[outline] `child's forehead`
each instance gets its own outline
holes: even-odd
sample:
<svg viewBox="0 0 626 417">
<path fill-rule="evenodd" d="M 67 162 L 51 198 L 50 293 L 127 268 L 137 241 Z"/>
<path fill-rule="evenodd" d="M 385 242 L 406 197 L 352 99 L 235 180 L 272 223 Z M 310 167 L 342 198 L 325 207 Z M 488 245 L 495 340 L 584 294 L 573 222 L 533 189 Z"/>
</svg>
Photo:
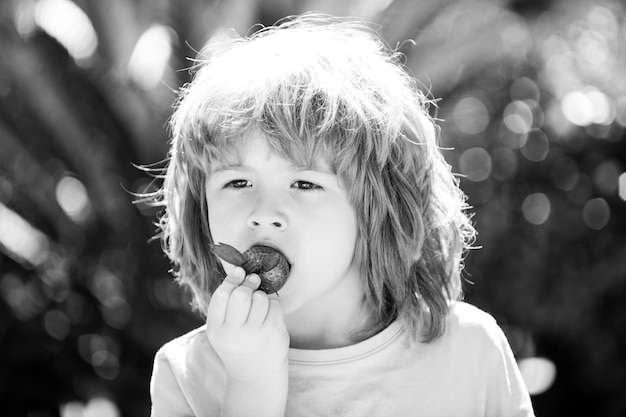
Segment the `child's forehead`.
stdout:
<svg viewBox="0 0 626 417">
<path fill-rule="evenodd" d="M 294 171 L 303 170 L 312 170 L 333 173 L 329 159 L 324 153 L 319 150 L 312 152 L 302 144 L 287 138 L 270 138 L 259 131 L 248 132 L 226 141 L 222 141 L 217 147 L 217 151 L 210 163 L 212 173 L 220 170 L 245 166 L 247 160 L 251 158 L 262 159 L 279 158 L 285 160 Z"/>
</svg>

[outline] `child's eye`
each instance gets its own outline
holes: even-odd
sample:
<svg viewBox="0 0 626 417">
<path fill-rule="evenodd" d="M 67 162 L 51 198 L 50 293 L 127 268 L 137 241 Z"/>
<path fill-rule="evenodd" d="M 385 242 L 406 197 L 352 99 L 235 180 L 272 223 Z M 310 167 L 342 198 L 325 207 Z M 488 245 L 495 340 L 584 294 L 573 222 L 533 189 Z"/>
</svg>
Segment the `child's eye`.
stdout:
<svg viewBox="0 0 626 417">
<path fill-rule="evenodd" d="M 311 182 L 300 180 L 293 182 L 293 187 L 297 188 L 298 189 L 307 191 L 314 190 L 320 190 L 323 188 L 322 187 L 318 185 Z"/>
<path fill-rule="evenodd" d="M 236 189 L 249 187 L 252 185 L 250 181 L 241 179 L 237 179 L 235 180 L 229 181 L 229 182 L 225 184 L 224 188 L 234 188 Z"/>
</svg>

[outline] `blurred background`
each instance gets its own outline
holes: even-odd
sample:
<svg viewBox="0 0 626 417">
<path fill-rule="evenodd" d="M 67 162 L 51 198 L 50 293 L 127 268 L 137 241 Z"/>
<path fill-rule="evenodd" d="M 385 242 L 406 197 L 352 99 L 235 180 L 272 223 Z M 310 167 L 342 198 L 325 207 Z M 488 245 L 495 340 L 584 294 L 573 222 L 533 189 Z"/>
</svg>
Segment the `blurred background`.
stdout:
<svg viewBox="0 0 626 417">
<path fill-rule="evenodd" d="M 466 299 L 493 314 L 505 330 L 529 388 L 537 416 L 626 416 L 626 10 L 622 1 L 542 0 L 206 0 L 1 0 L 0 5 L 0 411 L 1 416 L 117 417 L 150 415 L 148 386 L 154 352 L 165 342 L 203 323 L 190 311 L 188 295 L 173 283 L 158 241 L 152 241 L 156 209 L 133 202 L 132 193 L 153 190 L 152 178 L 134 165 L 161 166 L 167 151 L 167 122 L 176 90 L 189 79 L 190 60 L 205 44 L 231 27 L 244 34 L 256 23 L 271 24 L 285 16 L 311 10 L 361 17 L 378 23 L 388 43 L 406 53 L 406 65 L 438 102 L 442 142 L 474 209 L 480 250 L 472 251 L 466 261 L 467 274 Z"/>
</svg>

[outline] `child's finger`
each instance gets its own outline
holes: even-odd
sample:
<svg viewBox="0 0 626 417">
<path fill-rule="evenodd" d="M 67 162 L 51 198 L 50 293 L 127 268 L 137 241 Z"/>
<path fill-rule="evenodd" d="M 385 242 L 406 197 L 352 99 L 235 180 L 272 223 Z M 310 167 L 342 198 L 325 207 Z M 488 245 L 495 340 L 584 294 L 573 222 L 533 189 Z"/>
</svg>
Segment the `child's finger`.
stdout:
<svg viewBox="0 0 626 417">
<path fill-rule="evenodd" d="M 252 296 L 253 290 L 246 286 L 241 285 L 233 290 L 230 296 L 226 313 L 225 323 L 236 325 L 244 324 L 248 317 L 252 301 Z"/>
<path fill-rule="evenodd" d="M 270 301 L 268 295 L 261 291 L 255 291 L 252 296 L 252 301 L 249 314 L 248 316 L 247 323 L 254 326 L 259 326 L 263 324 L 266 319 L 268 313 Z"/>
<path fill-rule="evenodd" d="M 246 277 L 246 275 L 244 269 L 240 267 L 234 267 L 231 273 L 227 275 L 222 283 L 222 285 L 227 284 L 231 284 L 235 286 L 238 286 L 242 284 Z"/>
<path fill-rule="evenodd" d="M 207 325 L 219 326 L 224 323 L 226 316 L 226 312 L 230 297 L 234 289 L 238 287 L 241 282 L 245 279 L 245 271 L 241 268 L 235 268 L 232 273 L 228 275 L 212 295 L 209 304 L 207 312 Z"/>
<path fill-rule="evenodd" d="M 247 276 L 246 276 L 242 284 L 240 285 L 250 288 L 254 291 L 255 290 L 259 287 L 261 282 L 260 277 L 256 274 L 251 274 Z"/>
</svg>

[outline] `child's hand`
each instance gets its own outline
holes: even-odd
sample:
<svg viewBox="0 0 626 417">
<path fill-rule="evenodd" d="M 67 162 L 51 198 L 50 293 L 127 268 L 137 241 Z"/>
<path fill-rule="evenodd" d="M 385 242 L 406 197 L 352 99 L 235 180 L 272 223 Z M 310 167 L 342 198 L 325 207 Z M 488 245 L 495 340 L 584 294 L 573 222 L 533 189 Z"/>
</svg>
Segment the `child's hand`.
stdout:
<svg viewBox="0 0 626 417">
<path fill-rule="evenodd" d="M 211 297 L 208 309 L 206 329 L 208 338 L 224 364 L 229 383 L 248 384 L 262 383 L 274 378 L 286 378 L 289 338 L 278 301 L 265 293 L 257 290 L 260 284 L 260 278 L 255 273 L 247 276 L 242 268 L 236 267 L 224 280 Z"/>
</svg>

